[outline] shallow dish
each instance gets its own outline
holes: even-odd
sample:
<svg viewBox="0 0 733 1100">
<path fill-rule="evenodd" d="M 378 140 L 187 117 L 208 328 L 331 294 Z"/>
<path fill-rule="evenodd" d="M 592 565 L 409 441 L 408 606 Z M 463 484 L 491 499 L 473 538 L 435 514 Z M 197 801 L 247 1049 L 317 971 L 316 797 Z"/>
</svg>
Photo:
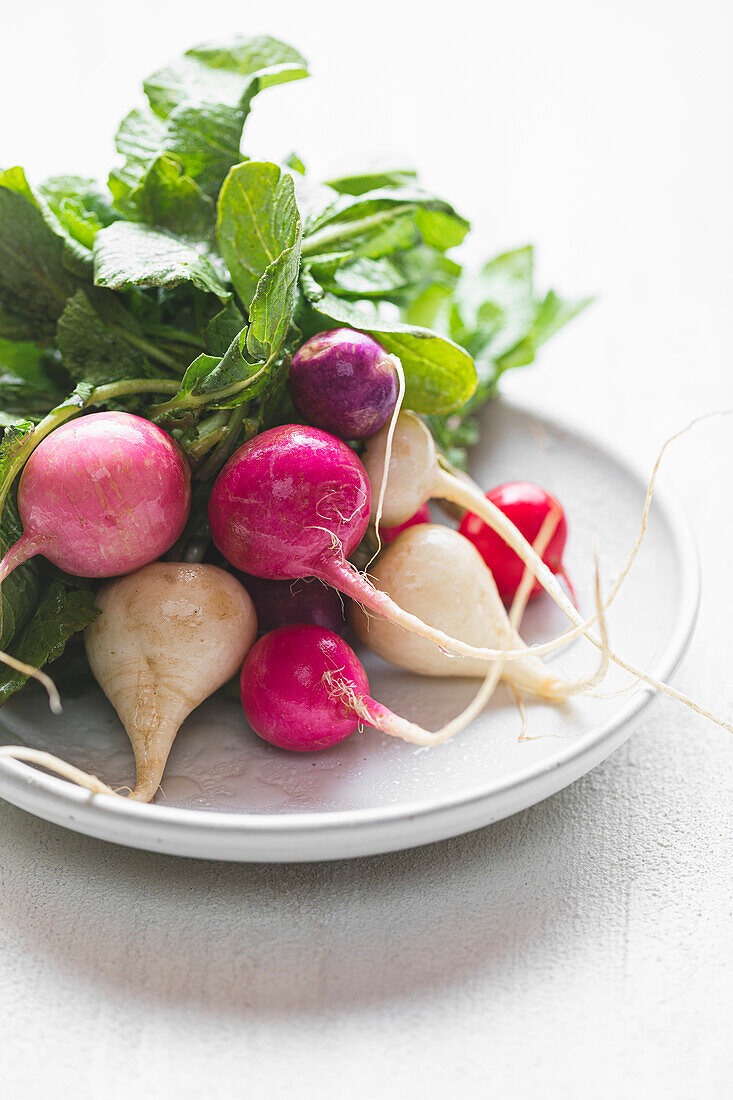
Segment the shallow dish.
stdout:
<svg viewBox="0 0 733 1100">
<path fill-rule="evenodd" d="M 0 760 L 0 796 L 32 813 L 82 833 L 134 847 L 193 857 L 249 861 L 308 861 L 374 854 L 428 843 L 480 827 L 536 803 L 586 773 L 624 741 L 654 694 L 614 667 L 597 697 L 581 697 L 562 707 L 528 703 L 528 739 L 520 740 L 521 722 L 510 695 L 502 687 L 487 711 L 455 740 L 432 750 L 411 746 L 366 729 L 330 751 L 292 755 L 261 742 L 245 727 L 237 701 L 218 697 L 198 709 L 179 734 L 156 805 L 148 806 L 90 793 L 14 760 Z M 603 447 L 573 431 L 518 407 L 497 401 L 485 411 L 482 441 L 473 453 L 472 472 L 483 486 L 524 478 L 544 484 L 563 501 L 571 526 L 566 563 L 583 609 L 592 609 L 592 541 L 597 536 L 606 589 L 610 586 L 636 537 L 645 490 L 644 479 Z M 608 619 L 614 649 L 663 680 L 672 673 L 692 634 L 699 597 L 698 559 L 686 518 L 662 492 L 655 499 L 645 544 Z M 112 709 L 98 690 L 68 702 L 61 718 L 52 718 L 40 693 L 12 699 L 1 711 L 3 739 L 49 750 L 119 787 L 132 781 L 132 751 Z M 465 705 L 478 686 L 478 681 L 428 679 L 401 672 L 367 655 L 365 662 L 375 697 L 428 728 L 436 728 Z M 530 642 L 560 634 L 567 622 L 550 600 L 543 596 L 530 607 L 522 633 Z M 549 660 L 570 677 L 595 666 L 597 653 L 588 643 L 578 642 Z"/>
</svg>

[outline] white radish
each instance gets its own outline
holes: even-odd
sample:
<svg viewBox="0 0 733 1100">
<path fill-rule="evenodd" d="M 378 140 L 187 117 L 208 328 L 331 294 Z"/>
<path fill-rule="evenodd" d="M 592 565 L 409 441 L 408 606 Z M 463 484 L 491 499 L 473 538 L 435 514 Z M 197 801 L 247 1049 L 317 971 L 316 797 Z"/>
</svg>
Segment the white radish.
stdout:
<svg viewBox="0 0 733 1100">
<path fill-rule="evenodd" d="M 195 708 L 237 673 L 256 637 L 256 613 L 248 593 L 232 575 L 212 565 L 156 562 L 133 574 L 106 584 L 96 596 L 102 613 L 86 632 L 86 652 L 93 674 L 117 712 L 130 739 L 134 752 L 137 777 L 131 799 L 150 802 L 157 790 L 174 740 L 183 721 Z"/>
<path fill-rule="evenodd" d="M 517 652 L 526 648 L 509 619 L 491 574 L 475 547 L 456 531 L 441 525 L 422 524 L 407 529 L 385 550 L 372 570 L 372 579 L 379 589 L 386 592 L 407 611 L 424 618 L 439 629 L 475 647 Z M 455 656 L 437 647 L 429 640 L 404 631 L 381 617 L 371 617 L 354 603 L 352 613 L 352 622 L 359 638 L 378 655 L 392 663 L 423 675 L 486 677 L 488 664 L 479 657 Z M 596 674 L 575 683 L 556 677 L 536 656 L 522 655 L 501 665 L 501 677 L 521 691 L 555 701 L 561 701 L 596 684 L 605 672 L 605 658 Z"/>
</svg>

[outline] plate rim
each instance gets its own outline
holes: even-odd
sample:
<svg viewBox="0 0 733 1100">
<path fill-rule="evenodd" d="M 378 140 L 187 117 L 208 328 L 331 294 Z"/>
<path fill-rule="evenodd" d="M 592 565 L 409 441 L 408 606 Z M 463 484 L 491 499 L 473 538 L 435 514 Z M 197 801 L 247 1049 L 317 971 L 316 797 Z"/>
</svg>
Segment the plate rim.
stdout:
<svg viewBox="0 0 733 1100">
<path fill-rule="evenodd" d="M 502 801 L 505 809 L 487 816 L 483 824 L 488 824 L 548 797 L 597 765 L 632 734 L 635 722 L 659 694 L 648 685 L 640 685 L 617 712 L 577 737 L 549 761 L 537 761 L 507 777 L 461 794 L 374 808 L 275 814 L 195 809 L 132 802 L 107 795 L 95 795 L 63 779 L 11 758 L 0 758 L 0 796 L 18 807 L 67 827 L 130 847 L 211 858 L 212 841 L 239 838 L 243 845 L 269 840 L 276 843 L 298 836 L 300 849 L 305 838 L 332 837 L 334 852 L 319 849 L 319 854 L 300 854 L 292 849 L 261 855 L 245 851 L 239 858 L 254 861 L 304 860 L 342 857 L 411 847 L 480 827 L 483 821 L 412 838 L 370 845 L 363 836 L 354 853 L 339 847 L 339 837 L 382 831 L 406 822 L 415 823 L 476 810 L 484 803 Z M 700 603 L 701 583 L 699 554 L 691 523 L 676 495 L 662 483 L 655 491 L 654 503 L 666 519 L 680 564 L 681 585 L 674 629 L 648 669 L 657 679 L 668 680 L 684 657 L 693 635 Z M 637 463 L 618 453 L 614 446 L 565 420 L 523 403 L 499 398 L 497 403 L 509 411 L 533 418 L 557 433 L 567 433 L 581 444 L 599 451 L 642 487 L 649 482 Z M 516 798 L 518 791 L 531 789 L 553 772 L 559 781 L 538 797 Z M 590 754 L 596 758 L 589 768 L 578 772 L 573 766 Z M 237 858 L 237 851 L 228 851 L 217 858 Z M 135 835 L 112 835 L 131 830 Z M 184 835 L 183 843 L 174 840 L 176 835 Z"/>
</svg>

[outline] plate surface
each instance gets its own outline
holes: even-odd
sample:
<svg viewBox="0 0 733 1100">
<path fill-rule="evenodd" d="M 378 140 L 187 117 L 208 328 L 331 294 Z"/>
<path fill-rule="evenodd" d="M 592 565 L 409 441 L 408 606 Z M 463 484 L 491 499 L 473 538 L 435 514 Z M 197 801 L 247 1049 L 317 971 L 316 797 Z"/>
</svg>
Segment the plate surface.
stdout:
<svg viewBox="0 0 733 1100">
<path fill-rule="evenodd" d="M 501 687 L 488 710 L 455 740 L 434 749 L 417 748 L 367 729 L 322 754 L 291 754 L 260 742 L 245 725 L 237 701 L 218 697 L 199 708 L 179 733 L 156 806 L 148 806 L 90 793 L 14 760 L 0 760 L 0 795 L 34 814 L 83 833 L 130 846 L 185 856 L 248 861 L 306 861 L 374 854 L 435 841 L 482 826 L 536 803 L 587 772 L 623 742 L 653 694 L 613 667 L 599 697 L 578 697 L 560 708 L 528 702 L 528 740 L 520 740 L 521 722 L 510 694 Z M 592 609 L 592 545 L 597 536 L 604 584 L 608 590 L 636 537 L 645 490 L 644 480 L 602 447 L 572 431 L 515 406 L 497 402 L 485 411 L 482 441 L 473 453 L 472 472 L 482 486 L 525 478 L 545 485 L 562 500 L 571 526 L 566 562 L 583 609 Z M 691 637 L 699 598 L 698 560 L 686 519 L 665 495 L 656 496 L 644 547 L 608 617 L 612 643 L 617 651 L 662 679 L 669 677 Z M 133 754 L 111 706 L 96 689 L 68 703 L 61 718 L 52 718 L 40 693 L 13 698 L 2 710 L 2 739 L 49 750 L 119 787 L 131 782 Z M 363 655 L 374 697 L 432 730 L 461 710 L 478 687 L 478 681 L 421 678 L 389 667 L 370 655 Z M 562 633 L 567 620 L 544 595 L 530 607 L 522 632 L 529 642 Z M 596 667 L 597 651 L 581 640 L 548 660 L 555 670 L 573 677 Z"/>
</svg>

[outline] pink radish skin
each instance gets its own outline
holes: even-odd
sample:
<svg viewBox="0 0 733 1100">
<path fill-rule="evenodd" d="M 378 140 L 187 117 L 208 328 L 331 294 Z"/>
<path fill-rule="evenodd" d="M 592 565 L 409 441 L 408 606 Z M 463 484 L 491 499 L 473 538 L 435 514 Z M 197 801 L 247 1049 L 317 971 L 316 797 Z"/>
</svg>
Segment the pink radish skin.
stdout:
<svg viewBox="0 0 733 1100">
<path fill-rule="evenodd" d="M 181 452 L 169 435 L 147 420 L 121 411 L 89 414 L 58 427 L 37 446 L 24 467 L 18 490 L 18 508 L 25 532 L 0 563 L 0 581 L 25 560 L 39 553 L 65 572 L 78 576 L 101 578 L 129 573 L 155 560 L 172 546 L 183 530 L 190 508 L 190 470 Z"/>
<path fill-rule="evenodd" d="M 319 578 L 381 616 L 451 652 L 497 660 L 507 658 L 497 652 L 477 649 L 440 631 L 399 607 L 386 593 L 378 590 L 346 560 L 362 540 L 368 524 L 371 502 L 369 481 L 363 464 L 345 443 L 324 431 L 301 425 L 285 425 L 261 433 L 234 453 L 217 478 L 209 500 L 208 513 L 212 537 L 218 549 L 236 570 L 269 579 L 293 579 L 310 575 Z"/>
<path fill-rule="evenodd" d="M 245 717 L 257 735 L 275 746 L 295 752 L 308 752 L 326 749 L 346 739 L 364 722 L 386 733 L 416 743 L 430 743 L 433 735 L 400 717 L 370 697 L 367 676 L 356 654 L 342 638 L 328 629 L 309 624 L 298 624 L 271 631 L 256 642 L 245 660 L 240 677 L 240 696 Z"/>
</svg>

